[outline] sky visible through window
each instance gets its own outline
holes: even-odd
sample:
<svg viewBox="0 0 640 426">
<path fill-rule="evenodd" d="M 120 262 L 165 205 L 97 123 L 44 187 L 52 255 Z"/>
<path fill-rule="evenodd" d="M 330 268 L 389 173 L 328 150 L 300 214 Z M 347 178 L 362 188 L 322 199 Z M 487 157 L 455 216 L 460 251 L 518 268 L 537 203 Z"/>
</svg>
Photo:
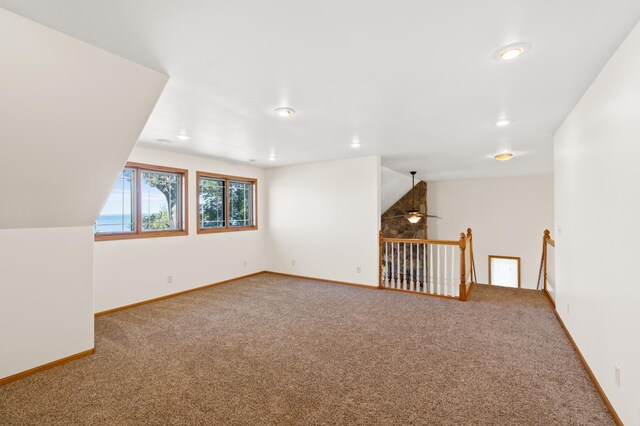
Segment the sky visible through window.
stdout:
<svg viewBox="0 0 640 426">
<path fill-rule="evenodd" d="M 135 209 L 135 197 L 132 196 L 132 190 L 135 186 L 135 170 L 130 169 L 126 169 L 122 171 L 112 189 L 107 201 L 104 206 L 96 222 L 95 231 L 100 233 L 119 232 L 135 232 L 135 219 L 134 215 Z M 143 197 L 142 201 L 143 212 L 151 213 L 167 210 L 167 199 L 161 191 L 150 185 L 142 178 L 142 191 Z"/>
</svg>

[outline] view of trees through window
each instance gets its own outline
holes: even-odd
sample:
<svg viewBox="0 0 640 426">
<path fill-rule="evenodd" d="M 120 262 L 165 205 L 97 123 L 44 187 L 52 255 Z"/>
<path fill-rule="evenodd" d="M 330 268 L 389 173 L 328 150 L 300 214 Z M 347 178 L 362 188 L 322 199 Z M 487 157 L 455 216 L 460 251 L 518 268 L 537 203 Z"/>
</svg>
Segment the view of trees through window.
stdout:
<svg viewBox="0 0 640 426">
<path fill-rule="evenodd" d="M 181 206 L 179 190 L 181 186 L 181 175 L 172 173 L 149 171 L 144 171 L 140 174 L 142 178 L 141 193 L 142 227 L 142 231 L 159 230 L 177 230 L 181 228 L 181 221 L 180 216 L 181 210 Z"/>
<path fill-rule="evenodd" d="M 229 181 L 230 202 L 229 211 L 229 217 L 230 226 L 244 227 L 253 225 L 252 212 L 252 190 L 253 186 L 252 182 L 238 181 Z"/>
<path fill-rule="evenodd" d="M 186 188 L 187 170 L 158 166 L 150 166 L 129 162 L 117 178 L 108 199 L 95 224 L 96 239 L 142 238 L 147 232 L 149 236 L 158 236 L 157 232 L 165 232 L 169 235 L 185 233 L 187 218 L 183 216 L 186 208 Z M 249 229 L 256 229 L 255 213 L 256 209 L 256 189 L 257 183 L 256 179 L 234 177 L 201 172 L 197 172 L 198 231 L 209 232 Z"/>
<path fill-rule="evenodd" d="M 237 178 L 221 175 L 198 172 L 198 189 L 199 231 L 207 231 L 214 232 L 218 230 L 230 230 L 234 228 L 251 228 L 255 227 L 254 209 L 256 180 L 248 178 Z"/>
<path fill-rule="evenodd" d="M 221 228 L 225 228 L 225 180 L 213 178 L 204 177 L 200 179 L 199 185 L 200 225 L 201 229 Z"/>
<path fill-rule="evenodd" d="M 105 234 L 135 234 L 156 231 L 179 231 L 183 229 L 182 211 L 183 207 L 182 195 L 183 185 L 183 171 L 175 172 L 169 171 L 138 168 L 131 166 L 125 168 L 119 176 L 95 224 L 95 231 L 96 235 Z M 142 223 L 137 223 L 140 217 Z"/>
</svg>

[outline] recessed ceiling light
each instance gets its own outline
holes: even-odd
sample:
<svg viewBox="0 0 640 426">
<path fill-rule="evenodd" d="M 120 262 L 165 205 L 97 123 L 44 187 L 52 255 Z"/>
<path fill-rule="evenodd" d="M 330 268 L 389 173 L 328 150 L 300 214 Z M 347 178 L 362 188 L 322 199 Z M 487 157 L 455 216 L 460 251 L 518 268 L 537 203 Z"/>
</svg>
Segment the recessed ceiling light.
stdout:
<svg viewBox="0 0 640 426">
<path fill-rule="evenodd" d="M 496 155 L 495 154 L 494 158 L 499 161 L 506 161 L 511 159 L 515 156 L 514 155 L 513 153 L 501 153 Z"/>
<path fill-rule="evenodd" d="M 517 58 L 528 51 L 531 47 L 529 43 L 515 43 L 503 47 L 496 52 L 497 59 L 504 61 L 509 61 Z"/>
<path fill-rule="evenodd" d="M 357 148 L 361 147 L 362 144 L 361 143 L 358 139 L 354 139 L 350 145 L 353 148 Z"/>
<path fill-rule="evenodd" d="M 278 158 L 274 155 L 271 155 L 267 158 L 271 161 L 274 161 Z"/>
<path fill-rule="evenodd" d="M 171 140 L 167 139 L 156 139 L 156 142 L 164 144 L 172 144 L 173 142 Z"/>
<path fill-rule="evenodd" d="M 291 108 L 286 107 L 282 107 L 274 110 L 276 113 L 282 117 L 287 117 L 285 118 L 291 117 L 295 114 L 295 110 Z"/>
<path fill-rule="evenodd" d="M 178 139 L 184 142 L 185 142 L 190 139 L 190 136 L 183 134 L 181 134 L 176 136 Z"/>
<path fill-rule="evenodd" d="M 512 122 L 508 119 L 499 119 L 495 124 L 500 127 L 504 127 L 510 124 Z"/>
</svg>

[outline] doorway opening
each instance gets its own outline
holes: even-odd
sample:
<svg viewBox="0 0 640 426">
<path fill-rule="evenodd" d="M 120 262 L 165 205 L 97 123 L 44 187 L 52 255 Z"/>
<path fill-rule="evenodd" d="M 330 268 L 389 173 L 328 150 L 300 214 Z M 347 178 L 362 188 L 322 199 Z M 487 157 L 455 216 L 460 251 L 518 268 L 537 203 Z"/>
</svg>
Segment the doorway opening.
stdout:
<svg viewBox="0 0 640 426">
<path fill-rule="evenodd" d="M 489 278 L 489 285 L 501 286 L 515 288 L 520 288 L 520 257 L 506 256 L 489 255 L 489 270 L 488 274 Z"/>
</svg>

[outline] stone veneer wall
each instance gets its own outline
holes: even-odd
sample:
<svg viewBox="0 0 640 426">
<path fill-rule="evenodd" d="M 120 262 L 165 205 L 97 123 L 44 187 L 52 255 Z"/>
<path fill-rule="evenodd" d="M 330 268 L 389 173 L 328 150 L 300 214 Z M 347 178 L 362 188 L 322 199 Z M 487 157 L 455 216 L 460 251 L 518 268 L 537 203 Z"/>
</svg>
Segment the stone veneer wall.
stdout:
<svg viewBox="0 0 640 426">
<path fill-rule="evenodd" d="M 413 193 L 415 190 L 415 207 L 420 213 L 427 214 L 427 206 L 426 197 L 427 185 L 425 181 L 420 181 L 413 189 L 408 192 L 402 197 L 381 216 L 382 230 L 384 238 L 399 238 L 422 239 L 427 239 L 427 222 L 426 218 L 421 219 L 416 225 L 411 223 L 403 216 L 398 218 L 394 216 L 404 215 L 406 211 L 413 208 Z"/>
</svg>

